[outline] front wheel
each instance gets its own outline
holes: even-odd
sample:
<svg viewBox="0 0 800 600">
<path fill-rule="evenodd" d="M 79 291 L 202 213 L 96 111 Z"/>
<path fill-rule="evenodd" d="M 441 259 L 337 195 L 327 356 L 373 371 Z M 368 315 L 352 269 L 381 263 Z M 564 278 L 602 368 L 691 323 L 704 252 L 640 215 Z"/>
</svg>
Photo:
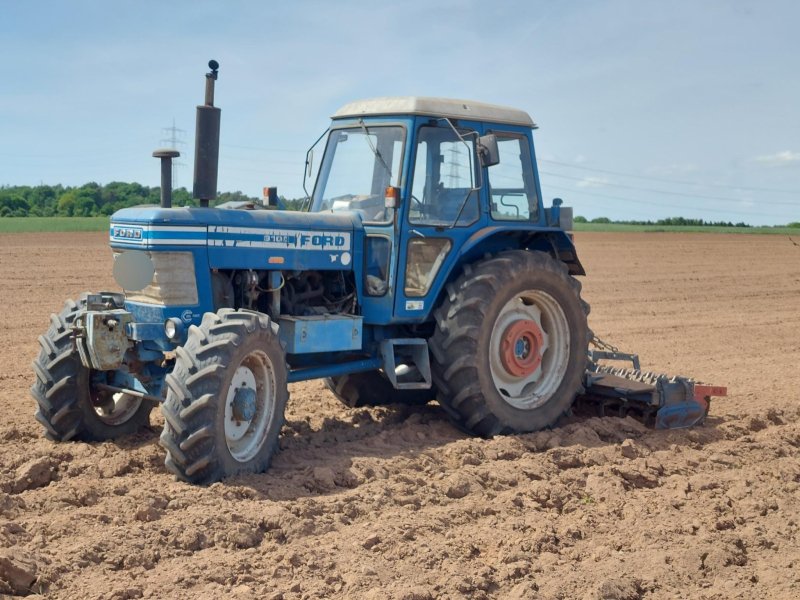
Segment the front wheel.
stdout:
<svg viewBox="0 0 800 600">
<path fill-rule="evenodd" d="M 175 367 L 165 380 L 168 387 L 166 401 L 161 405 L 165 423 L 160 442 L 167 452 L 166 467 L 180 479 L 192 483 L 206 484 L 234 474 L 262 472 L 267 468 L 277 447 L 288 395 L 285 356 L 278 337 L 278 327 L 265 314 L 243 310 L 222 309 L 217 313 L 207 313 L 199 327 L 192 325 L 185 345 L 177 349 Z"/>
<path fill-rule="evenodd" d="M 35 418 L 43 427 L 47 438 L 56 441 L 65 441 L 73 439 L 88 441 L 101 441 L 118 438 L 135 432 L 149 423 L 149 415 L 154 405 L 150 401 L 126 394 L 101 391 L 94 388 L 92 378 L 103 375 L 91 371 L 83 365 L 71 339 L 71 329 L 76 317 L 85 306 L 85 294 L 77 301 L 67 300 L 61 313 L 51 315 L 51 324 L 45 334 L 39 337 L 40 352 L 33 363 L 36 379 L 31 389 L 31 393 L 37 404 Z"/>
<path fill-rule="evenodd" d="M 580 299 L 580 283 L 569 275 L 565 265 L 545 253 L 517 250 L 503 253 L 468 267 L 450 289 L 443 305 L 437 312 L 437 328 L 431 341 L 432 369 L 441 404 L 460 427 L 485 437 L 503 433 L 534 431 L 551 426 L 570 408 L 576 395 L 583 391 L 582 384 L 587 362 L 589 331 L 587 323 L 588 305 Z"/>
</svg>

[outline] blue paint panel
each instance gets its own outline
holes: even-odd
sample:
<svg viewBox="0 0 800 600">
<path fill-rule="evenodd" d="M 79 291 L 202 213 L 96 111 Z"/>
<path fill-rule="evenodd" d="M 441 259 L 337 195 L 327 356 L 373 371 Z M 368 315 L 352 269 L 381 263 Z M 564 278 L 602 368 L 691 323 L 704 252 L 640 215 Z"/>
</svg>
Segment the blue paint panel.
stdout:
<svg viewBox="0 0 800 600">
<path fill-rule="evenodd" d="M 308 270 L 352 270 L 355 252 L 332 252 L 314 251 L 305 253 L 294 250 L 268 250 L 257 248 L 230 246 L 215 246 L 208 249 L 210 267 L 218 269 Z"/>
<path fill-rule="evenodd" d="M 132 339 L 137 341 L 150 340 L 156 340 L 164 337 L 164 325 L 163 321 L 159 323 L 153 323 L 133 322 L 129 324 L 128 336 Z"/>
<path fill-rule="evenodd" d="M 172 250 L 208 248 L 208 260 L 204 268 L 298 269 L 345 270 L 360 269 L 363 242 L 361 222 L 357 215 L 349 213 L 308 213 L 268 210 L 242 210 L 199 208 L 164 208 L 153 206 L 124 209 L 114 214 L 110 230 L 111 246 L 118 249 Z"/>
</svg>

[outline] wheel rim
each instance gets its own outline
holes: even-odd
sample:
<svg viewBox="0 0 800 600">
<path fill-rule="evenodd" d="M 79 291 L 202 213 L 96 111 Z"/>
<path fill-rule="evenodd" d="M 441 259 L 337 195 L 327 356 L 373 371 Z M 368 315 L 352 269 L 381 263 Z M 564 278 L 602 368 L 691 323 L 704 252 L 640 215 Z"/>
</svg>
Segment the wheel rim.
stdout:
<svg viewBox="0 0 800 600">
<path fill-rule="evenodd" d="M 136 413 L 139 409 L 143 401 L 141 397 L 135 396 L 121 392 L 115 393 L 107 392 L 103 392 L 92 390 L 92 406 L 99 420 L 105 424 L 111 426 L 118 426 L 123 424 L 130 420 Z"/>
<path fill-rule="evenodd" d="M 262 447 L 268 434 L 274 416 L 276 387 L 274 370 L 271 362 L 264 352 L 257 351 L 248 354 L 236 369 L 229 385 L 225 403 L 225 423 L 224 428 L 226 445 L 232 457 L 239 462 L 246 462 L 253 459 Z"/>
<path fill-rule="evenodd" d="M 559 387 L 567 368 L 570 346 L 568 321 L 562 308 L 552 296 L 541 290 L 529 290 L 517 294 L 504 305 L 495 322 L 490 341 L 490 369 L 496 389 L 509 404 L 518 409 L 535 409 L 546 403 Z"/>
</svg>

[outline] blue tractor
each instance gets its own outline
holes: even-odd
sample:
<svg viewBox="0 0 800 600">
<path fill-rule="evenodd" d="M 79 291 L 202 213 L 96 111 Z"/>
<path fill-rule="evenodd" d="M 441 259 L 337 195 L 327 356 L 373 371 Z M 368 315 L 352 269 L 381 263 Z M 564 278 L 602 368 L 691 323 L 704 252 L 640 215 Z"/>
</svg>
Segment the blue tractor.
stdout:
<svg viewBox="0 0 800 600">
<path fill-rule="evenodd" d="M 86 294 L 53 316 L 34 364 L 36 417 L 51 440 L 105 440 L 134 432 L 148 422 L 151 409 L 159 403 L 166 422 L 159 441 L 166 450 L 166 467 L 181 480 L 206 484 L 234 474 L 265 471 L 278 444 L 290 382 L 323 378 L 336 397 L 350 407 L 399 402 L 423 403 L 436 399 L 458 428 L 482 436 L 533 431 L 552 426 L 588 389 L 629 406 L 617 379 L 631 382 L 630 374 L 603 372 L 588 352 L 591 336 L 578 276 L 585 274 L 570 234 L 571 212 L 556 201 L 548 209 L 543 205 L 532 138 L 533 122 L 524 111 L 476 102 L 418 97 L 379 98 L 346 104 L 333 116 L 307 211 L 279 210 L 274 192 L 262 203 L 208 207 L 216 194 L 220 110 L 213 105 L 218 63 L 210 62 L 204 105 L 198 107 L 194 194 L 201 207 L 171 207 L 170 170 L 173 151 L 156 151 L 162 163 L 162 203 L 116 211 L 109 226 L 115 278 L 124 292 Z M 665 391 L 666 381 L 649 382 L 634 392 L 657 410 L 670 403 L 684 425 L 687 410 L 699 421 L 708 407 L 695 402 L 696 392 Z"/>
</svg>

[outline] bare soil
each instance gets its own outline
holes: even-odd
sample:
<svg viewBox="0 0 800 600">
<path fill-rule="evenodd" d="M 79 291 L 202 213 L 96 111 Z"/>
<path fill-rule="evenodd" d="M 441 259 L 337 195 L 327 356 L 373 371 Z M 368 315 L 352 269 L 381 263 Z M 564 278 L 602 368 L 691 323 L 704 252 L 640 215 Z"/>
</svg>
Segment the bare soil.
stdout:
<svg viewBox="0 0 800 600">
<path fill-rule="evenodd" d="M 729 397 L 714 402 L 706 425 L 689 431 L 652 431 L 632 419 L 576 417 L 557 430 L 485 440 L 471 439 L 453 428 L 435 403 L 421 408 L 345 409 L 317 382 L 293 385 L 280 451 L 269 473 L 231 479 L 203 489 L 178 483 L 165 471 L 157 440 L 162 420 L 154 410 L 150 429 L 115 443 L 52 443 L 43 439 L 28 391 L 34 377 L 30 365 L 50 313 L 85 289 L 115 289 L 104 234 L 0 234 L 0 440 L 0 594 L 27 591 L 55 598 L 456 598 L 631 599 L 800 597 L 800 250 L 783 237 L 687 234 L 578 234 L 576 243 L 589 275 L 584 280 L 584 298 L 593 305 L 590 323 L 595 332 L 621 348 L 639 352 L 646 369 L 687 375 L 729 388 Z"/>
</svg>

